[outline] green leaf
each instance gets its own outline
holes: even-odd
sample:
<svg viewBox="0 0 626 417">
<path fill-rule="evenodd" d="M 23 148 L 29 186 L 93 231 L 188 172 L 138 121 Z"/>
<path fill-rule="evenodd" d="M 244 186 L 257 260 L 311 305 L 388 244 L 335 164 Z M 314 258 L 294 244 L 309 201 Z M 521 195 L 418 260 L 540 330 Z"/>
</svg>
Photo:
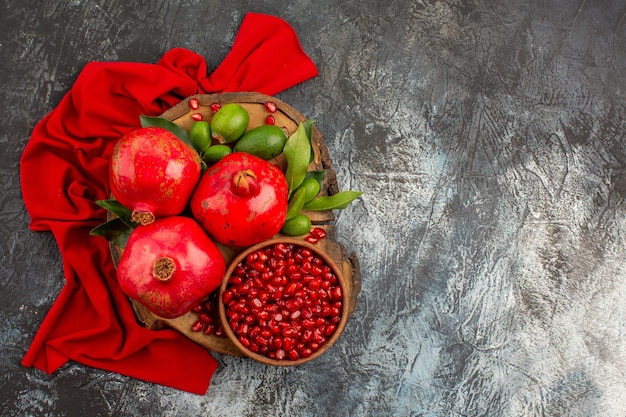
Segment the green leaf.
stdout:
<svg viewBox="0 0 626 417">
<path fill-rule="evenodd" d="M 139 225 L 131 220 L 132 211 L 117 201 L 117 200 L 112 199 L 108 200 L 97 200 L 96 204 L 112 213 L 119 218 L 128 226 L 132 228 L 137 227 L 135 226 Z"/>
<path fill-rule="evenodd" d="M 169 131 L 179 138 L 182 141 L 188 145 L 193 148 L 192 142 L 188 132 L 186 130 L 167 119 L 161 117 L 157 117 L 142 115 L 140 115 L 140 121 L 142 127 L 160 127 L 165 129 Z"/>
<path fill-rule="evenodd" d="M 289 202 L 287 214 L 285 220 L 289 220 L 299 214 L 302 210 L 304 206 L 306 194 L 306 190 L 302 189 L 296 190 Z"/>
<path fill-rule="evenodd" d="M 286 158 L 287 162 L 286 178 L 289 186 L 289 196 L 301 184 L 306 175 L 310 161 L 311 151 L 311 145 L 309 137 L 307 136 L 305 124 L 300 123 L 295 132 L 290 135 L 284 147 L 283 152 Z"/>
<path fill-rule="evenodd" d="M 90 231 L 90 235 L 103 237 L 117 246 L 123 248 L 125 247 L 129 237 L 132 232 L 133 228 L 124 223 L 121 218 L 117 217 L 102 224 L 96 227 Z"/>
<path fill-rule="evenodd" d="M 338 209 L 346 209 L 350 203 L 361 195 L 362 195 L 362 192 L 356 191 L 343 191 L 331 196 L 322 196 L 315 199 L 303 207 L 304 210 L 319 211 Z"/>
<path fill-rule="evenodd" d="M 308 119 L 303 123 L 305 131 L 309 140 L 311 150 L 310 152 L 309 163 L 313 161 L 315 156 L 312 141 L 313 124 L 316 122 L 312 119 Z"/>
</svg>

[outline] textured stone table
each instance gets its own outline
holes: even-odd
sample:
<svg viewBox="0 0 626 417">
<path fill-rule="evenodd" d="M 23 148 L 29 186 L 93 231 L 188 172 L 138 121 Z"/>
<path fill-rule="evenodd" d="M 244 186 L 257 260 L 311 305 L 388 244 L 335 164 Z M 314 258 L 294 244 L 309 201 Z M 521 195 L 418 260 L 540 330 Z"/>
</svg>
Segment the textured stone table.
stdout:
<svg viewBox="0 0 626 417">
<path fill-rule="evenodd" d="M 475 0 L 321 1 L 314 2 L 182 1 L 126 2 L 7 0 L 0 7 L 0 79 L 4 114 L 0 127 L 1 164 L 0 231 L 0 416 L 35 416 L 621 416 L 626 413 L 626 4 L 622 0 L 486 1 Z M 226 56 L 246 10 L 274 14 L 291 22 L 321 75 L 277 96 L 315 120 L 325 137 L 341 187 L 365 191 L 363 198 L 336 216 L 341 241 L 360 258 L 364 286 L 355 314 L 338 343 L 318 360 L 297 368 L 270 368 L 246 359 L 216 355 L 220 366 L 205 397 L 190 394 L 71 363 L 50 376 L 19 364 L 41 321 L 63 285 L 62 262 L 51 234 L 30 232 L 20 192 L 18 160 L 35 124 L 60 101 L 86 63 L 95 60 L 156 62 L 166 50 L 180 45 L 204 55 L 211 70 Z"/>
</svg>

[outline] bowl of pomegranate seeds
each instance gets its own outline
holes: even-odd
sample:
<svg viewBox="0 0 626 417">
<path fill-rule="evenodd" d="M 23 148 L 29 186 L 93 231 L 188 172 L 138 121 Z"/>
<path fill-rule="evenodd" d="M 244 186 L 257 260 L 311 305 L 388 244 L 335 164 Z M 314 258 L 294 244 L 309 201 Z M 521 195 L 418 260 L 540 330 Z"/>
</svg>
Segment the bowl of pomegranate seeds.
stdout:
<svg viewBox="0 0 626 417">
<path fill-rule="evenodd" d="M 253 246 L 239 254 L 230 265 L 220 288 L 219 299 L 219 312 L 225 334 L 246 356 L 269 365 L 285 366 L 298 365 L 316 358 L 333 345 L 342 332 L 347 320 L 346 308 L 349 301 L 347 288 L 341 270 L 325 252 L 315 245 L 301 239 L 278 237 Z"/>
</svg>

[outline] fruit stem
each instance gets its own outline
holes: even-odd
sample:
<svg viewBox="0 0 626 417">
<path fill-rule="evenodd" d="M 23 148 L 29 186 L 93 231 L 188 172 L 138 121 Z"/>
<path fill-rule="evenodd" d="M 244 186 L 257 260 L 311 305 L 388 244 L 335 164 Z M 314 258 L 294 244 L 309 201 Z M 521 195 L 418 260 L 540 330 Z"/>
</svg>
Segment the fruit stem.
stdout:
<svg viewBox="0 0 626 417">
<path fill-rule="evenodd" d="M 144 212 L 136 210 L 134 210 L 131 215 L 131 221 L 145 226 L 146 225 L 153 223 L 155 220 L 155 216 L 150 212 Z"/>
<path fill-rule="evenodd" d="M 168 257 L 160 257 L 154 261 L 153 266 L 153 270 L 152 274 L 155 279 L 161 282 L 167 282 L 171 280 L 173 276 L 176 269 L 176 265 L 173 259 Z"/>
<path fill-rule="evenodd" d="M 260 191 L 256 175 L 251 169 L 243 169 L 235 173 L 232 178 L 232 189 L 233 193 L 241 197 L 253 197 L 259 194 Z"/>
</svg>

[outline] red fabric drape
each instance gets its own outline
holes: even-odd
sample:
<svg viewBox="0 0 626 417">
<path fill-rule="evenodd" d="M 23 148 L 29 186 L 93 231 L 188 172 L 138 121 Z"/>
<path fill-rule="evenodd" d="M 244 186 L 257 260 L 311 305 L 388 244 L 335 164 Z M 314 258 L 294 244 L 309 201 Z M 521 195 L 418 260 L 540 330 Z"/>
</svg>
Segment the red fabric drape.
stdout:
<svg viewBox="0 0 626 417">
<path fill-rule="evenodd" d="M 108 198 L 110 191 L 108 180 L 109 159 L 116 139 L 129 130 L 138 127 L 140 114 L 158 115 L 185 97 L 198 93 L 253 91 L 272 95 L 317 75 L 317 68 L 302 49 L 293 28 L 283 20 L 269 15 L 247 13 L 242 23 L 231 50 L 214 72 L 208 75 L 206 61 L 196 53 L 180 48 L 170 50 L 155 64 L 120 62 L 94 62 L 86 65 L 70 90 L 54 110 L 37 124 L 21 158 L 21 181 L 23 198 L 30 217 L 32 230 L 52 232 L 62 253 L 66 283 L 41 325 L 22 363 L 51 373 L 70 360 L 105 370 L 199 394 L 205 394 L 217 364 L 206 350 L 173 330 L 151 331 L 138 325 L 128 300 L 119 289 L 107 242 L 103 238 L 90 236 L 89 231 L 105 219 L 106 213 L 95 204 L 95 200 Z"/>
</svg>

